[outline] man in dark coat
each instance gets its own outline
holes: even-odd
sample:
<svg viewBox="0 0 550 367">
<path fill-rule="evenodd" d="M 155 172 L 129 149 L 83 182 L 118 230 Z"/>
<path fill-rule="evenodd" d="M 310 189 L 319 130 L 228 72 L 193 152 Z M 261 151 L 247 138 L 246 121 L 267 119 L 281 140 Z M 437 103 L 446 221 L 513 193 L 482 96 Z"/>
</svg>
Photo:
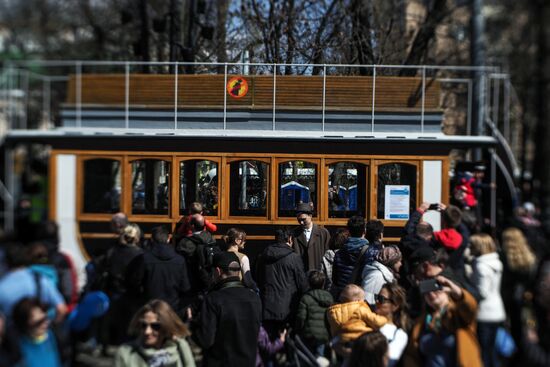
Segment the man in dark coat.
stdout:
<svg viewBox="0 0 550 367">
<path fill-rule="evenodd" d="M 301 256 L 304 265 L 305 271 L 314 270 L 321 270 L 322 259 L 325 253 L 329 248 L 330 234 L 325 228 L 320 227 L 313 223 L 312 217 L 313 213 L 313 207 L 308 203 L 302 203 L 298 205 L 296 214 L 299 225 L 294 231 L 293 236 L 293 244 L 295 252 Z"/>
<path fill-rule="evenodd" d="M 348 221 L 347 226 L 350 233 L 350 236 L 342 248 L 336 253 L 333 264 L 333 283 L 330 291 L 337 301 L 341 291 L 348 284 L 356 282 L 361 279 L 351 279 L 357 263 L 361 261 L 361 255 L 364 257 L 366 250 L 362 252 L 364 246 L 368 246 L 368 242 L 365 238 L 366 230 L 364 217 L 359 216 L 353 216 Z M 356 272 L 357 276 L 361 277 L 363 264 L 359 263 L 359 268 Z"/>
<path fill-rule="evenodd" d="M 267 321 L 266 328 L 272 334 L 276 334 L 279 329 L 283 329 L 291 316 L 295 315 L 300 296 L 306 291 L 308 287 L 302 261 L 299 255 L 292 250 L 292 232 L 287 229 L 281 229 L 276 232 L 276 243 L 266 248 L 259 258 L 257 265 L 257 281 L 261 294 L 263 306 L 263 320 Z"/>
<path fill-rule="evenodd" d="M 240 264 L 237 255 L 232 252 L 220 252 L 213 257 L 215 285 L 205 297 L 196 321 L 192 323 L 193 336 L 203 349 L 203 366 L 251 367 L 255 366 L 256 359 L 257 343 L 261 320 L 261 301 L 255 292 L 245 287 L 240 280 Z"/>
<path fill-rule="evenodd" d="M 169 242 L 170 236 L 168 229 L 164 226 L 157 226 L 152 229 L 152 234 L 150 251 L 146 252 L 132 263 L 129 269 L 128 279 L 131 279 L 132 285 L 135 288 L 139 287 L 145 301 L 153 299 L 160 299 L 166 301 L 178 314 L 183 315 L 184 308 L 189 304 L 188 299 L 190 288 L 185 259 L 176 253 L 173 247 Z"/>
</svg>

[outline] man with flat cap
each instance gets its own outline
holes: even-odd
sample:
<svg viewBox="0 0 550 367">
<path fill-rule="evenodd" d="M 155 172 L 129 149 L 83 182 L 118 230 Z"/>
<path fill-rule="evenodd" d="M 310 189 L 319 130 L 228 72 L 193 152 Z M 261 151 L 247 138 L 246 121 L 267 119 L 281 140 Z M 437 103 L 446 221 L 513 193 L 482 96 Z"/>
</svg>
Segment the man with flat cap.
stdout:
<svg viewBox="0 0 550 367">
<path fill-rule="evenodd" d="M 322 259 L 325 253 L 329 248 L 330 235 L 327 230 L 313 223 L 313 206 L 309 203 L 299 203 L 297 209 L 296 214 L 299 225 L 294 231 L 293 240 L 293 245 L 295 252 L 301 256 L 306 272 L 310 270 L 321 270 Z"/>
<path fill-rule="evenodd" d="M 261 319 L 261 302 L 259 296 L 253 291 L 243 285 L 240 279 L 240 262 L 236 254 L 232 252 L 221 252 L 214 255 L 213 259 L 214 275 L 214 285 L 204 298 L 198 317 L 192 328 L 194 337 L 203 350 L 203 366 L 255 366 L 257 342 Z"/>
</svg>

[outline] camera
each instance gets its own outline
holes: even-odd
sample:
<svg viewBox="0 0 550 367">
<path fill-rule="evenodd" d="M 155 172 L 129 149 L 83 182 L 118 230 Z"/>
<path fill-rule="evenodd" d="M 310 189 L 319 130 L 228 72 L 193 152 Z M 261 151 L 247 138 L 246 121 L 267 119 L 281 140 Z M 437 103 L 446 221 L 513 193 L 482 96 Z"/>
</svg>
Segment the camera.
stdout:
<svg viewBox="0 0 550 367">
<path fill-rule="evenodd" d="M 440 208 L 438 203 L 432 203 L 428 208 L 428 210 L 439 210 Z"/>
<path fill-rule="evenodd" d="M 419 286 L 420 292 L 423 294 L 430 292 L 441 290 L 442 288 L 441 284 L 438 283 L 437 280 L 432 278 L 433 279 L 429 279 L 421 281 L 420 280 Z"/>
</svg>

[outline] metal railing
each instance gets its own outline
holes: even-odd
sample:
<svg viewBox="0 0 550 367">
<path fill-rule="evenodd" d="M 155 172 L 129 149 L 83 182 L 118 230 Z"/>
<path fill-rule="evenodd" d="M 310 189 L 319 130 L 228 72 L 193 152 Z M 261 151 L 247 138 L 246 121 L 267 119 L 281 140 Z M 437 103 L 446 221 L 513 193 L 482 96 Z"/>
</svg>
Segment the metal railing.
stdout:
<svg viewBox="0 0 550 367">
<path fill-rule="evenodd" d="M 465 84 L 467 88 L 467 105 L 458 108 L 466 108 L 466 134 L 471 134 L 472 122 L 473 72 L 482 72 L 489 82 L 486 88 L 488 98 L 483 102 L 491 112 L 492 119 L 498 127 L 500 122 L 504 120 L 504 136 L 510 137 L 510 78 L 496 67 L 446 66 L 420 65 L 374 65 L 318 64 L 212 63 L 112 61 L 19 61 L 6 64 L 1 79 L 4 100 L 7 95 L 7 120 L 9 128 L 21 128 L 26 129 L 29 125 L 28 117 L 29 97 L 29 83 L 31 79 L 42 82 L 42 107 L 46 120 L 52 121 L 52 82 L 67 82 L 69 73 L 75 75 L 75 119 L 77 128 L 82 127 L 82 77 L 85 69 L 102 68 L 124 68 L 124 128 L 130 128 L 131 108 L 130 93 L 132 87 L 130 83 L 132 68 L 147 67 L 174 70 L 174 99 L 173 103 L 174 119 L 174 130 L 178 129 L 178 105 L 185 101 L 178 101 L 178 90 L 182 88 L 179 82 L 179 70 L 190 66 L 197 70 L 210 70 L 212 74 L 218 74 L 219 68 L 223 67 L 224 80 L 223 119 L 223 128 L 227 130 L 228 100 L 225 88 L 231 69 L 264 71 L 270 70 L 273 77 L 272 106 L 272 129 L 276 131 L 277 121 L 277 97 L 278 89 L 277 85 L 278 71 L 281 67 L 301 68 L 301 74 L 306 74 L 317 68 L 322 71 L 322 84 L 322 91 L 320 103 L 321 111 L 321 130 L 325 131 L 327 112 L 327 77 L 329 70 L 333 71 L 344 70 L 340 75 L 364 72 L 372 77 L 372 98 L 370 122 L 370 129 L 374 134 L 376 121 L 377 78 L 385 74 L 394 75 L 401 71 L 411 72 L 421 79 L 419 122 L 420 133 L 424 133 L 426 109 L 426 91 L 428 78 L 452 84 Z M 11 97 L 15 88 L 25 98 L 19 102 L 20 106 L 16 107 Z M 503 111 L 500 110 L 500 81 L 504 82 Z M 65 71 L 65 75 L 55 75 L 56 69 Z M 42 74 L 31 70 L 30 68 L 43 70 Z M 48 75 L 47 71 L 55 72 Z M 433 75 L 428 77 L 427 72 Z"/>
</svg>

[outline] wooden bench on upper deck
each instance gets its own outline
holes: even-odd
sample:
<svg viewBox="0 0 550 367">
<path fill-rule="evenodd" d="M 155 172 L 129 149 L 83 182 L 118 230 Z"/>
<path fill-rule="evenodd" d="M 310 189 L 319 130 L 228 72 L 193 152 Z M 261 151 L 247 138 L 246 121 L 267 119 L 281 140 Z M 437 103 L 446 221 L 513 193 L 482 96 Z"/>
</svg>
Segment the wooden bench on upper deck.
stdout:
<svg viewBox="0 0 550 367">
<path fill-rule="evenodd" d="M 373 78 L 369 76 L 326 76 L 325 107 L 327 111 L 371 111 L 373 103 Z M 418 77 L 382 77 L 376 77 L 374 111 L 387 112 L 413 112 L 422 110 L 422 79 Z M 276 75 L 276 108 L 280 110 L 321 110 L 323 95 L 323 76 L 284 76 Z M 203 75 L 178 75 L 177 103 L 180 108 L 215 109 L 223 108 L 225 91 L 225 75 L 211 74 Z M 175 102 L 174 93 L 175 75 L 129 74 L 129 105 L 150 108 L 166 108 L 173 107 Z M 82 74 L 81 79 L 81 104 L 88 106 L 124 106 L 126 99 L 125 74 Z M 273 88 L 274 78 L 270 75 L 244 76 L 250 89 L 245 97 L 236 100 L 227 94 L 227 107 L 249 109 L 273 109 Z M 437 80 L 427 79 L 424 101 L 424 112 L 440 112 L 440 84 Z M 76 104 L 76 76 L 71 74 L 67 88 L 67 104 Z"/>
</svg>

